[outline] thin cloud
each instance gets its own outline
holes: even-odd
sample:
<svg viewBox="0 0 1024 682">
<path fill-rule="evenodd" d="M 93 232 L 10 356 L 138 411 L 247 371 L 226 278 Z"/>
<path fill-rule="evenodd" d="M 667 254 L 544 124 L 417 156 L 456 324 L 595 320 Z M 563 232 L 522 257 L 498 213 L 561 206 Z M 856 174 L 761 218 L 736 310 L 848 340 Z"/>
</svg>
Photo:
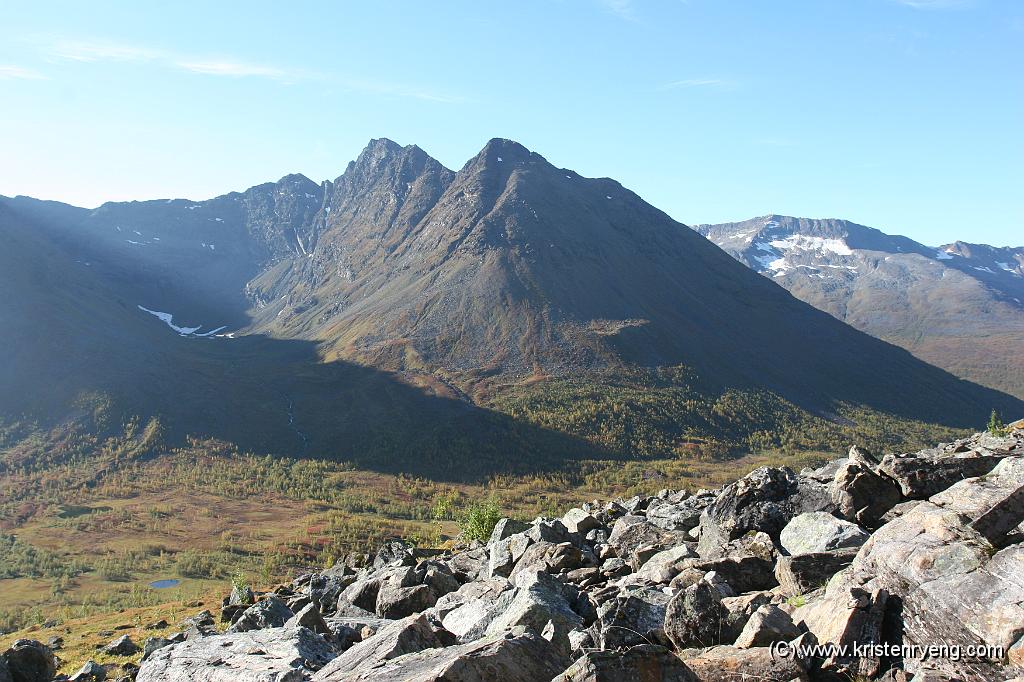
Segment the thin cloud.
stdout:
<svg viewBox="0 0 1024 682">
<path fill-rule="evenodd" d="M 250 64 L 234 61 L 219 61 L 215 60 L 199 61 L 186 60 L 173 62 L 175 67 L 188 71 L 206 75 L 237 77 L 263 77 L 275 79 L 284 79 L 292 75 L 288 71 L 275 67 Z"/>
<path fill-rule="evenodd" d="M 52 57 L 79 62 L 99 62 L 104 61 L 150 63 L 170 69 L 212 77 L 241 78 L 263 78 L 287 84 L 302 80 L 332 81 L 343 87 L 364 92 L 442 103 L 461 103 L 465 98 L 430 91 L 412 86 L 382 82 L 341 79 L 301 70 L 285 68 L 276 65 L 252 63 L 226 56 L 208 57 L 186 55 L 150 47 L 101 41 L 59 41 L 43 43 L 40 47 Z"/>
<path fill-rule="evenodd" d="M 715 87 L 727 85 L 726 81 L 720 79 L 708 78 L 701 79 L 687 79 L 670 82 L 664 85 L 664 89 L 688 88 L 699 87 Z"/>
<path fill-rule="evenodd" d="M 44 80 L 48 78 L 41 73 L 32 69 L 11 65 L 0 65 L 0 80 Z"/>
<path fill-rule="evenodd" d="M 105 42 L 73 41 L 61 41 L 51 46 L 50 51 L 52 55 L 60 58 L 83 62 L 116 61 L 128 62 L 135 61 L 150 61 L 165 57 L 163 52 L 149 48 Z"/>
</svg>

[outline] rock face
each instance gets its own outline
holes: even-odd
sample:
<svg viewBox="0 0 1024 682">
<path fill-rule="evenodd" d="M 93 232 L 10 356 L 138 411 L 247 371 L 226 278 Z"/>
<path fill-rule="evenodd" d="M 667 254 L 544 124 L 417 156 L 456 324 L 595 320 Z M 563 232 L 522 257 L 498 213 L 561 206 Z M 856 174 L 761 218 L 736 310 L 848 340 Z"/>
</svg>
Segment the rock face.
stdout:
<svg viewBox="0 0 1024 682">
<path fill-rule="evenodd" d="M 1024 428 L 1001 439 L 982 434 L 910 455 L 878 460 L 854 448 L 848 458 L 799 473 L 765 467 L 717 491 L 661 493 L 655 497 L 582 505 L 558 519 L 500 523 L 487 543 L 424 556 L 406 544 L 391 542 L 361 569 L 336 568 L 300 577 L 249 607 L 227 634 L 211 634 L 213 616 L 205 612 L 190 620 L 188 634 L 149 642 L 138 680 L 322 681 L 395 680 L 466 682 L 513 679 L 530 681 L 733 680 L 742 677 L 765 680 L 909 679 L 1007 680 L 1024 672 L 1024 504 Z M 798 645 L 984 645 L 1003 648 L 991 657 L 920 656 L 884 657 L 869 649 L 798 658 L 772 653 L 779 643 Z M 3 654 L 10 667 L 49 660 L 38 643 L 27 642 Z"/>
</svg>

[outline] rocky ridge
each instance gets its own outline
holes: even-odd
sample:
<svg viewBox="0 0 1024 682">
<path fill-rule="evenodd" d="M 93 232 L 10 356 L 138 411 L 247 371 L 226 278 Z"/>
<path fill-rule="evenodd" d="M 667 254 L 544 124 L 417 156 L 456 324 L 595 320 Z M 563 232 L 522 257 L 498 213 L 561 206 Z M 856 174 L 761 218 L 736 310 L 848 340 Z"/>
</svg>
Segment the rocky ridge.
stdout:
<svg viewBox="0 0 1024 682">
<path fill-rule="evenodd" d="M 562 682 L 644 679 L 712 682 L 744 676 L 767 680 L 1011 680 L 1024 672 L 1024 419 L 997 436 L 986 432 L 914 453 L 875 457 L 853 446 L 845 458 L 815 469 L 761 468 L 718 490 L 662 491 L 655 496 L 581 505 L 559 518 L 539 518 L 530 524 L 503 518 L 488 540 L 444 551 L 418 550 L 398 539 L 385 544 L 373 557 L 353 554 L 327 571 L 306 574 L 263 595 L 236 588 L 222 605 L 223 633 L 208 611 L 187 620 L 178 636 L 146 640 L 136 682 L 199 680 L 245 682 L 392 680 L 555 680 Z M 20 640 L 0 658 L 0 681 L 43 682 L 56 679 L 53 652 L 38 642 Z M 70 680 L 104 680 L 103 667 L 89 664 Z M 120 650 L 137 646 L 123 637 L 110 645 Z M 985 655 L 968 655 L 970 647 L 986 647 Z"/>
<path fill-rule="evenodd" d="M 718 490 L 662 491 L 655 496 L 581 505 L 559 518 L 539 518 L 530 524 L 503 518 L 488 540 L 444 551 L 418 550 L 398 539 L 385 544 L 374 556 L 351 555 L 327 571 L 306 574 L 263 595 L 236 588 L 222 603 L 222 633 L 208 611 L 186 621 L 179 636 L 147 640 L 136 682 L 199 680 L 245 682 L 392 680 L 554 680 L 566 682 L 644 679 L 712 682 L 744 676 L 767 680 L 1011 680 L 1024 672 L 1024 419 L 1000 435 L 982 433 L 915 453 L 875 457 L 853 446 L 847 458 L 802 471 L 764 467 Z M 0 658 L 0 680 L 46 682 L 54 678 L 53 654 L 41 643 L 22 640 Z M 89 665 L 72 680 L 104 679 Z M 988 647 L 982 656 L 967 655 L 970 647 Z"/>
</svg>

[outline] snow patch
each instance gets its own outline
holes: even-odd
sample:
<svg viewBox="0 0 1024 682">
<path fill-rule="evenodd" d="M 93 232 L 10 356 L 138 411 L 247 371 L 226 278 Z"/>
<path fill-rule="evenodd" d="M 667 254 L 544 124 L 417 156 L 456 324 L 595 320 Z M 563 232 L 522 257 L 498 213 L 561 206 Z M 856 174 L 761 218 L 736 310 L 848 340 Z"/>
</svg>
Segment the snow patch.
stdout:
<svg viewBox="0 0 1024 682">
<path fill-rule="evenodd" d="M 854 255 L 852 251 L 843 239 L 825 238 L 802 235 L 791 235 L 782 239 L 777 239 L 769 242 L 771 246 L 783 250 L 825 251 L 845 256 Z"/>
<path fill-rule="evenodd" d="M 997 266 L 1004 271 L 1013 272 L 1014 268 L 1008 263 L 1002 262 L 996 262 Z"/>
<path fill-rule="evenodd" d="M 940 250 L 936 252 L 935 257 L 938 260 L 952 260 L 953 256 L 950 253 Z"/>
<path fill-rule="evenodd" d="M 502 157 L 498 156 L 496 160 L 499 162 L 501 162 L 503 161 Z"/>
<path fill-rule="evenodd" d="M 173 315 L 169 313 L 149 309 L 141 305 L 137 305 L 138 309 L 150 314 L 164 322 L 165 324 L 182 337 L 194 337 L 199 338 L 204 337 L 208 337 L 224 330 L 227 326 L 222 326 L 205 333 L 197 333 L 202 326 L 190 327 L 184 327 L 173 324 Z"/>
<path fill-rule="evenodd" d="M 986 266 L 979 267 L 977 266 L 972 266 L 974 270 L 986 272 L 991 274 L 995 274 L 995 272 Z"/>
</svg>

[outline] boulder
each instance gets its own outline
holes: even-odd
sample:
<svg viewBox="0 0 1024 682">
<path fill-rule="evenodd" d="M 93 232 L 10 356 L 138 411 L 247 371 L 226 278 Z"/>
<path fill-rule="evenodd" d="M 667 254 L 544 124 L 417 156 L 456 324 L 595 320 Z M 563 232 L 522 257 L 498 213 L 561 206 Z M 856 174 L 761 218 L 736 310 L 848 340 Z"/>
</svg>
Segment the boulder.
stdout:
<svg viewBox="0 0 1024 682">
<path fill-rule="evenodd" d="M 555 519 L 537 519 L 525 533 L 534 542 L 542 542 L 558 543 L 567 542 L 571 540 L 568 530 L 561 520 Z"/>
<path fill-rule="evenodd" d="M 877 527 L 885 514 L 902 500 L 902 494 L 896 482 L 879 474 L 871 468 L 851 461 L 846 461 L 837 469 L 830 487 L 830 496 L 838 512 L 843 518 L 869 528 Z"/>
<path fill-rule="evenodd" d="M 486 548 L 480 547 L 461 552 L 449 558 L 446 562 L 450 568 L 463 582 L 478 579 L 482 577 L 487 577 L 488 552 Z"/>
<path fill-rule="evenodd" d="M 25 639 L 17 639 L 1 657 L 6 666 L 6 671 L 14 682 L 50 682 L 56 674 L 57 668 L 55 657 L 50 649 L 38 641 Z"/>
<path fill-rule="evenodd" d="M 910 455 L 886 455 L 879 466 L 880 472 L 897 482 L 904 497 L 912 499 L 926 499 L 944 490 L 960 480 L 981 476 L 992 470 L 1006 455 L 970 450 L 964 453 L 955 453 L 937 452 L 933 450 Z"/>
<path fill-rule="evenodd" d="M 739 680 L 755 680 L 759 682 L 780 682 L 805 681 L 809 679 L 807 671 L 801 661 L 773 655 L 769 647 L 759 647 L 744 649 L 731 646 L 717 646 L 705 650 L 695 656 L 684 658 L 683 662 L 694 674 L 700 682 L 735 682 Z"/>
<path fill-rule="evenodd" d="M 665 647 L 652 644 L 641 644 L 632 647 L 624 652 L 604 651 L 589 651 L 551 682 L 625 682 L 646 681 L 669 682 L 697 682 L 697 678 L 692 671 Z"/>
<path fill-rule="evenodd" d="M 0 682 L 13 682 L 13 678 L 11 674 L 10 670 L 2 656 L 0 656 Z"/>
<path fill-rule="evenodd" d="M 834 575 L 851 564 L 857 553 L 857 548 L 849 548 L 825 552 L 821 552 L 779 557 L 775 564 L 774 575 L 779 584 L 781 593 L 788 597 L 795 597 L 825 586 Z"/>
<path fill-rule="evenodd" d="M 372 564 L 372 569 L 378 569 L 390 566 L 410 566 L 415 565 L 415 551 L 413 546 L 403 540 L 395 539 L 384 543 L 379 549 L 374 558 Z"/>
<path fill-rule="evenodd" d="M 324 635 L 328 635 L 333 632 L 314 603 L 309 603 L 298 611 L 295 615 L 285 622 L 284 627 L 291 628 L 304 627 L 318 634 Z"/>
<path fill-rule="evenodd" d="M 244 611 L 241 616 L 226 632 L 233 633 L 262 629 L 282 627 L 294 614 L 280 599 L 272 595 L 268 595 L 255 604 Z"/>
<path fill-rule="evenodd" d="M 454 645 L 457 641 L 454 635 L 443 628 L 440 624 L 424 615 L 420 614 L 389 623 L 374 635 L 354 645 L 322 668 L 313 679 L 330 681 L 355 679 L 354 674 L 380 665 L 388 660 L 424 650 Z"/>
<path fill-rule="evenodd" d="M 135 654 L 141 649 L 132 641 L 128 635 L 123 635 L 112 642 L 103 648 L 103 652 L 109 655 L 124 656 L 130 656 Z"/>
<path fill-rule="evenodd" d="M 701 513 L 701 533 L 697 551 L 704 558 L 717 558 L 723 556 L 729 542 L 751 531 L 762 531 L 775 540 L 800 506 L 798 497 L 800 482 L 794 472 L 788 468 L 762 467 L 733 483 L 726 486 L 714 501 Z"/>
<path fill-rule="evenodd" d="M 571 533 L 579 533 L 584 535 L 592 530 L 599 529 L 602 525 L 594 516 L 580 508 L 573 508 L 564 515 L 561 520 L 567 530 Z"/>
<path fill-rule="evenodd" d="M 796 555 L 823 552 L 836 549 L 861 546 L 870 535 L 856 524 L 835 517 L 825 512 L 809 512 L 794 517 L 783 529 L 780 535 L 780 544 L 791 555 Z"/>
<path fill-rule="evenodd" d="M 547 682 L 565 670 L 569 660 L 542 637 L 531 631 L 520 629 L 515 631 L 448 648 L 423 651 L 399 657 L 371 668 L 363 667 L 350 674 L 332 674 L 326 668 L 312 678 L 318 682 L 445 682 L 487 682 L 492 681 Z"/>
<path fill-rule="evenodd" d="M 525 572 L 530 573 L 538 571 L 553 573 L 575 569 L 582 566 L 583 558 L 580 550 L 570 543 L 566 542 L 557 544 L 542 541 L 530 545 L 516 564 L 509 577 L 514 580 L 516 575 Z"/>
<path fill-rule="evenodd" d="M 161 637 L 148 637 L 143 644 L 143 654 L 141 660 L 144 661 L 151 657 L 154 652 L 160 649 L 175 643 L 172 639 Z"/>
<path fill-rule="evenodd" d="M 708 582 L 702 580 L 678 593 L 669 601 L 665 611 L 664 632 L 676 649 L 683 649 L 694 646 L 707 647 L 727 641 L 733 642 L 738 633 L 730 630 L 728 620 L 728 612 L 722 604 L 722 597 L 718 590 Z"/>
<path fill-rule="evenodd" d="M 678 574 L 681 569 L 679 565 L 682 560 L 697 557 L 696 553 L 689 545 L 681 544 L 675 547 L 656 553 L 645 562 L 636 573 L 634 578 L 639 581 L 645 581 L 655 583 L 667 583 Z"/>
<path fill-rule="evenodd" d="M 533 541 L 526 533 L 518 533 L 496 541 L 490 546 L 487 568 L 487 577 L 492 578 L 500 576 L 509 577 L 516 563 L 520 560 Z"/>
<path fill-rule="evenodd" d="M 614 649 L 644 644 L 667 643 L 664 630 L 666 609 L 670 598 L 659 589 L 642 588 L 628 588 L 614 597 L 602 603 L 597 609 L 597 619 L 592 630 L 595 641 L 601 649 Z"/>
<path fill-rule="evenodd" d="M 309 679 L 312 671 L 321 668 L 335 656 L 333 649 L 318 635 L 304 628 L 276 628 L 207 636 L 157 650 L 140 666 L 135 682 L 289 682 Z"/>
<path fill-rule="evenodd" d="M 649 522 L 665 530 L 678 531 L 688 531 L 698 526 L 702 511 L 714 501 L 714 494 L 704 494 L 690 497 L 684 500 L 674 503 L 666 499 L 656 499 L 651 502 L 646 511 L 646 517 Z"/>
<path fill-rule="evenodd" d="M 376 613 L 383 618 L 390 619 L 399 619 L 425 610 L 434 604 L 438 598 L 436 593 L 428 586 L 423 584 L 407 587 L 398 587 L 391 583 L 386 583 L 379 589 L 376 605 Z"/>
<path fill-rule="evenodd" d="M 664 530 L 648 522 L 644 517 L 632 515 L 626 515 L 616 521 L 608 540 L 608 545 L 614 549 L 616 556 L 631 563 L 634 561 L 634 554 L 640 547 L 654 547 L 655 551 L 672 547 L 682 542 L 681 535 L 677 535 Z"/>
<path fill-rule="evenodd" d="M 68 682 L 105 682 L 107 675 L 107 669 L 90 659 L 74 674 L 69 678 Z"/>
<path fill-rule="evenodd" d="M 496 524 L 489 539 L 488 544 L 492 544 L 504 539 L 512 535 L 525 532 L 531 528 L 529 524 L 509 518 L 502 518 Z"/>
<path fill-rule="evenodd" d="M 497 611 L 486 630 L 487 636 L 496 636 L 507 630 L 521 625 L 537 632 L 543 632 L 550 622 L 555 630 L 550 641 L 567 657 L 571 649 L 568 640 L 568 633 L 582 625 L 583 620 L 572 608 L 565 594 L 565 586 L 549 575 L 543 572 L 519 575 L 515 582 L 516 588 L 507 604 Z"/>
<path fill-rule="evenodd" d="M 794 623 L 790 615 L 774 604 L 766 604 L 757 609 L 749 619 L 734 644 L 738 648 L 746 648 L 762 646 L 768 646 L 781 641 L 789 641 L 800 636 L 801 632 Z"/>
</svg>

